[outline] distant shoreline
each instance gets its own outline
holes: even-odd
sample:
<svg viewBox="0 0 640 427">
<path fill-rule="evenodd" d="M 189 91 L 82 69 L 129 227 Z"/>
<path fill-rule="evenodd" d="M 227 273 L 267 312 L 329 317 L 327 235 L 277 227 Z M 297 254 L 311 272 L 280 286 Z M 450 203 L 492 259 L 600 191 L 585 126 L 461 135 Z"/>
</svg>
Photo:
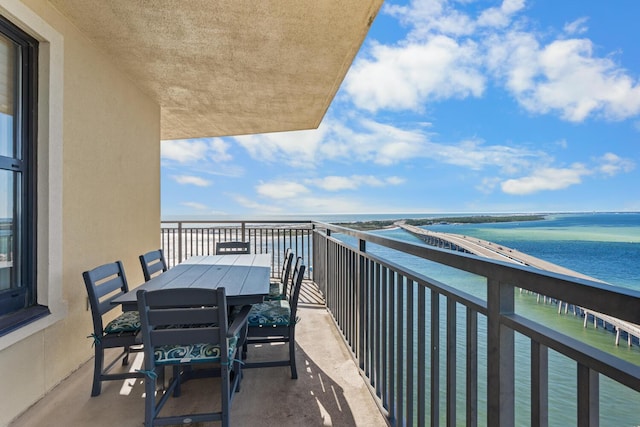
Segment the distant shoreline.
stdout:
<svg viewBox="0 0 640 427">
<path fill-rule="evenodd" d="M 510 215 L 502 216 L 481 215 L 450 217 L 436 217 L 417 219 L 397 219 L 385 220 L 363 221 L 333 223 L 337 225 L 364 231 L 395 228 L 398 222 L 416 226 L 421 226 L 439 224 L 469 224 L 492 223 L 520 222 L 527 221 L 538 221 L 545 220 L 546 215 Z"/>
</svg>

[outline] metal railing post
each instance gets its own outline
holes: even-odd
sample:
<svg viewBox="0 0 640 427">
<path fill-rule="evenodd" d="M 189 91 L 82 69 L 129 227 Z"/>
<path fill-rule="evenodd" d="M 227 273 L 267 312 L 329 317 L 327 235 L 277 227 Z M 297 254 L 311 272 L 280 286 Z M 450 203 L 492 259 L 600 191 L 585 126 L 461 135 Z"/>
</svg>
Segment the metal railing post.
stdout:
<svg viewBox="0 0 640 427">
<path fill-rule="evenodd" d="M 359 313 L 357 317 L 358 321 L 357 328 L 357 337 L 358 341 L 357 345 L 358 357 L 360 369 L 365 369 L 365 357 L 362 356 L 365 354 L 365 341 L 366 311 L 366 282 L 367 276 L 365 252 L 366 254 L 366 241 L 363 239 L 359 239 L 359 249 L 360 253 L 358 257 L 358 288 L 357 303 Z"/>
<path fill-rule="evenodd" d="M 182 222 L 178 222 L 178 263 L 182 262 L 183 246 Z"/>
<path fill-rule="evenodd" d="M 498 427 L 511 427 L 515 425 L 515 362 L 514 331 L 501 323 L 501 315 L 514 313 L 514 286 L 488 278 L 487 307 L 488 311 L 487 322 L 488 329 L 487 370 L 488 377 L 487 392 L 487 402 L 488 406 L 487 425 Z"/>
</svg>

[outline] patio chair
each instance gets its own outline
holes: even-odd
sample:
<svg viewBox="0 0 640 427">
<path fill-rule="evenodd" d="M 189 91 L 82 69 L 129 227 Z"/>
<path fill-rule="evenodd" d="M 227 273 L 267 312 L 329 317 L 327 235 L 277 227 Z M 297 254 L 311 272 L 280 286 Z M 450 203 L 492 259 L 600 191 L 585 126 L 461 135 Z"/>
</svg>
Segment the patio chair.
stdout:
<svg viewBox="0 0 640 427">
<path fill-rule="evenodd" d="M 145 282 L 150 280 L 151 278 L 164 272 L 168 269 L 166 261 L 162 249 L 151 251 L 139 256 L 139 258 L 142 268 Z"/>
<path fill-rule="evenodd" d="M 284 259 L 281 272 L 279 279 L 270 283 L 270 287 L 269 294 L 266 298 L 266 300 L 279 300 L 286 299 L 286 284 L 288 283 L 291 272 L 293 261 L 294 256 L 293 252 L 291 248 L 287 248 Z"/>
<path fill-rule="evenodd" d="M 128 285 L 121 260 L 103 265 L 82 273 L 87 291 L 91 310 L 94 330 L 92 335 L 95 352 L 93 382 L 91 396 L 96 396 L 100 394 L 102 381 L 141 378 L 142 374 L 136 372 L 108 373 L 121 358 L 123 367 L 127 365 L 130 351 L 141 351 L 140 345 L 141 341 L 138 335 L 140 331 L 140 323 L 138 312 L 132 311 L 122 313 L 114 319 L 106 323 L 103 318 L 106 314 L 118 308 L 118 304 L 112 304 L 112 300 L 128 291 Z M 105 367 L 104 350 L 108 348 L 120 348 L 124 350 Z"/>
<path fill-rule="evenodd" d="M 141 320 L 143 341 L 145 350 L 145 403 L 145 426 L 198 423 L 212 421 L 221 421 L 223 427 L 229 426 L 230 407 L 234 394 L 238 390 L 241 377 L 241 362 L 237 356 L 238 340 L 245 326 L 250 306 L 245 306 L 234 319 L 232 324 L 228 327 L 225 287 L 214 289 L 189 288 L 154 290 L 156 291 L 137 290 L 137 299 Z M 220 411 L 191 414 L 169 415 L 160 416 L 160 412 L 171 395 L 180 396 L 180 383 L 191 376 L 201 377 L 202 370 L 196 370 L 196 366 L 213 366 L 219 372 L 221 385 L 221 402 Z M 173 367 L 173 377 L 165 390 L 156 397 L 156 378 L 163 373 L 165 367 Z"/>
<path fill-rule="evenodd" d="M 249 345 L 254 344 L 279 343 L 289 343 L 288 358 L 283 360 L 274 360 L 259 362 L 246 362 L 243 368 L 251 368 L 285 366 L 290 366 L 292 379 L 297 379 L 297 374 L 295 356 L 295 327 L 299 319 L 296 317 L 298 301 L 302 282 L 304 276 L 305 266 L 302 262 L 302 258 L 298 256 L 292 278 L 287 291 L 287 299 L 267 301 L 253 305 L 249 314 L 247 336 L 243 348 L 243 357 L 245 357 Z"/>
<path fill-rule="evenodd" d="M 250 254 L 250 242 L 234 241 L 229 241 L 227 242 L 216 242 L 216 255 L 229 254 Z"/>
</svg>

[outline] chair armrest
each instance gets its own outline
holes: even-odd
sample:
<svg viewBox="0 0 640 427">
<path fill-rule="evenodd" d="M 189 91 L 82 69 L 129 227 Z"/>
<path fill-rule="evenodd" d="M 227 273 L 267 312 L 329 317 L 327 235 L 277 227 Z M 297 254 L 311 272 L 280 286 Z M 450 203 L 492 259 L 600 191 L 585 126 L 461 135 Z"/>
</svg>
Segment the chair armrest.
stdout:
<svg viewBox="0 0 640 427">
<path fill-rule="evenodd" d="M 252 306 L 250 305 L 244 305 L 238 314 L 234 317 L 232 322 L 228 329 L 227 337 L 232 337 L 238 335 L 242 327 L 246 325 L 250 311 Z"/>
</svg>

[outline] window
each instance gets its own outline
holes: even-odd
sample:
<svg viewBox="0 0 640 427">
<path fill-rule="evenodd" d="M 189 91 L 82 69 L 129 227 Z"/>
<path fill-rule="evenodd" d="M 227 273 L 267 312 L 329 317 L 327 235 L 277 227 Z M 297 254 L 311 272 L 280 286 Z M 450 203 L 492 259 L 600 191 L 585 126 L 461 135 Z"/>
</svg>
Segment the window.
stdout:
<svg viewBox="0 0 640 427">
<path fill-rule="evenodd" d="M 46 307 L 37 305 L 36 266 L 36 178 L 37 174 L 36 163 L 37 142 L 36 138 L 37 74 L 38 42 L 0 16 L 0 336 L 47 313 Z"/>
</svg>

